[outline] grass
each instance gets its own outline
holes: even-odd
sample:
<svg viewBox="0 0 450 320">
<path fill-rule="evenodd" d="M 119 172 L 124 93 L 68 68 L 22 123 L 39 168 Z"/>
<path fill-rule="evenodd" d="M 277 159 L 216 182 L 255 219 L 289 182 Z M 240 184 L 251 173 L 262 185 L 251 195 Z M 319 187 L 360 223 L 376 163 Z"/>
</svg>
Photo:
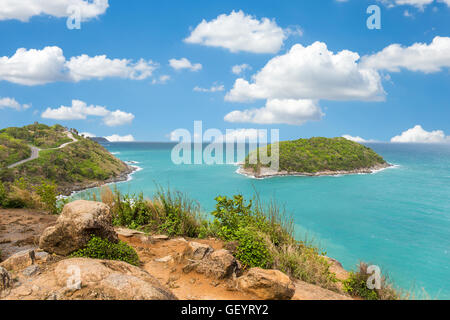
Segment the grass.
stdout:
<svg viewBox="0 0 450 320">
<path fill-rule="evenodd" d="M 284 141 L 279 143 L 279 170 L 282 171 L 306 173 L 315 173 L 325 171 L 348 171 L 365 168 L 369 168 L 379 164 L 386 164 L 385 160 L 371 149 L 358 143 L 342 138 L 328 138 L 317 137 L 309 139 L 300 139 L 292 141 Z M 252 168 L 257 172 L 262 165 L 259 160 L 257 164 L 249 164 L 250 154 L 245 161 L 245 168 Z M 267 145 L 267 151 L 270 155 L 271 149 L 271 145 Z"/>
<path fill-rule="evenodd" d="M 0 130 L 0 135 L 4 135 L 21 141 L 25 144 L 30 144 L 42 149 L 56 148 L 65 143 L 72 141 L 65 133 L 66 129 L 60 125 L 49 126 L 42 124 L 37 123 L 22 127 L 11 127 Z"/>
<path fill-rule="evenodd" d="M 0 133 L 0 167 L 6 167 L 21 160 L 31 157 L 31 150 L 29 146 L 24 142 L 20 140 L 14 138 L 4 133 Z"/>
</svg>

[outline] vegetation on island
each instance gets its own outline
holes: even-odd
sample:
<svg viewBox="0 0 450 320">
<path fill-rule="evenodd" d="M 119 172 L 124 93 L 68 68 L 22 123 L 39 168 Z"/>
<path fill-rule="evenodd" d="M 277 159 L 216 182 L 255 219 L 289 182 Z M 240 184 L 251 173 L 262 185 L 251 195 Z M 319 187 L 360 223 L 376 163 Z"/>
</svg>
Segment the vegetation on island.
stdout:
<svg viewBox="0 0 450 320">
<path fill-rule="evenodd" d="M 279 143 L 279 171 L 295 172 L 300 173 L 315 173 L 329 171 L 348 171 L 371 168 L 377 165 L 385 165 L 386 161 L 371 149 L 365 146 L 341 137 L 333 138 L 314 137 L 309 139 L 300 139 L 292 141 L 284 141 Z M 249 154 L 245 160 L 244 168 L 252 168 L 257 173 L 262 166 L 270 166 L 270 164 L 262 164 L 259 158 L 259 148 L 254 151 L 258 153 L 257 157 L 258 161 L 255 165 L 250 163 L 251 155 Z M 267 145 L 264 150 L 260 150 L 270 155 L 271 153 L 272 145 Z"/>
<path fill-rule="evenodd" d="M 7 193 L 13 192 L 19 178 L 23 180 L 29 192 L 33 192 L 35 187 L 41 186 L 43 181 L 48 181 L 55 185 L 57 193 L 69 193 L 75 187 L 82 187 L 114 179 L 130 172 L 130 168 L 123 162 L 111 154 L 103 147 L 90 139 L 80 136 L 75 129 L 70 130 L 77 142 L 67 145 L 63 148 L 57 149 L 60 145 L 73 140 L 67 137 L 65 128 L 59 125 L 50 127 L 43 124 L 35 124 L 19 128 L 8 128 L 0 130 L 0 159 L 1 163 L 0 174 L 0 180 Z M 30 156 L 30 145 L 41 148 L 38 158 L 20 165 L 14 168 L 8 169 L 7 165 L 17 162 Z"/>
</svg>

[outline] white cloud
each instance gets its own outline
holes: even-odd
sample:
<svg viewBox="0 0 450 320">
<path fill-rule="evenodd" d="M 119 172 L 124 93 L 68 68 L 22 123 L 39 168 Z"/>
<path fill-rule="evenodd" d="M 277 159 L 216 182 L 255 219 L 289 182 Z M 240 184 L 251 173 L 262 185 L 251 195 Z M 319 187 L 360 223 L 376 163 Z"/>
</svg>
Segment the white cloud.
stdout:
<svg viewBox="0 0 450 320">
<path fill-rule="evenodd" d="M 284 100 L 274 99 L 272 100 L 268 100 L 265 107 L 258 109 L 251 109 L 240 111 L 233 111 L 227 114 L 224 118 L 224 120 L 229 122 L 246 123 L 269 124 L 278 124 L 301 125 L 308 121 L 319 121 L 324 115 L 316 101 L 310 100 Z"/>
<path fill-rule="evenodd" d="M 220 92 L 225 90 L 224 85 L 214 85 L 210 88 L 204 88 L 196 86 L 193 90 L 197 92 Z"/>
<path fill-rule="evenodd" d="M 401 135 L 393 137 L 390 142 L 397 143 L 450 143 L 450 136 L 446 136 L 442 130 L 437 130 L 429 132 L 423 129 L 420 125 L 416 125 L 416 126 L 403 132 Z"/>
<path fill-rule="evenodd" d="M 153 79 L 152 84 L 165 84 L 172 78 L 168 75 L 162 75 L 157 79 Z"/>
<path fill-rule="evenodd" d="M 85 21 L 97 17 L 106 12 L 107 8 L 109 7 L 108 0 L 95 0 L 91 1 L 83 0 L 4 0 L 0 0 L 0 20 L 8 20 L 12 19 L 19 20 L 26 23 L 32 16 L 47 15 L 57 17 L 69 17 L 68 8 L 71 6 L 75 6 L 80 9 L 82 21 Z"/>
<path fill-rule="evenodd" d="M 116 77 L 140 80 L 150 77 L 157 65 L 151 61 L 146 61 L 142 59 L 135 63 L 127 59 L 109 59 L 104 55 L 92 57 L 83 54 L 83 55 L 66 60 L 61 48 L 55 46 L 51 47 L 46 47 L 42 50 L 21 48 L 17 50 L 15 54 L 10 57 L 6 56 L 0 57 L 0 79 L 14 83 L 31 86 L 44 84 L 59 81 L 73 81 L 77 82 L 82 80 L 97 79 L 102 79 L 108 77 Z"/>
<path fill-rule="evenodd" d="M 422 10 L 428 5 L 432 3 L 433 3 L 434 0 L 377 0 L 383 3 L 389 7 L 391 7 L 403 5 L 407 5 L 414 6 Z"/>
<path fill-rule="evenodd" d="M 439 0 L 438 2 L 445 3 L 449 8 L 450 6 L 450 0 Z"/>
<path fill-rule="evenodd" d="M 170 66 L 174 69 L 177 70 L 188 69 L 191 71 L 198 71 L 202 69 L 202 65 L 199 63 L 193 64 L 186 58 L 183 58 L 179 59 L 170 59 L 169 62 Z"/>
<path fill-rule="evenodd" d="M 353 100 L 379 101 L 384 99 L 385 93 L 382 87 L 380 74 L 375 70 L 361 67 L 358 63 L 359 57 L 357 53 L 346 50 L 336 53 L 329 51 L 325 43 L 316 42 L 306 48 L 297 43 L 286 54 L 278 56 L 270 60 L 261 71 L 252 77 L 252 84 L 241 78 L 237 79 L 232 90 L 226 94 L 226 100 L 235 102 L 250 101 L 257 99 L 304 99 Z"/>
<path fill-rule="evenodd" d="M 420 43 L 416 43 L 408 47 L 403 47 L 398 44 L 393 44 L 385 48 L 381 51 L 375 54 L 363 57 L 361 63 L 364 67 L 377 69 L 381 70 L 382 69 L 394 72 L 398 72 L 403 68 L 412 71 L 420 71 L 426 73 L 439 72 L 445 67 L 450 67 L 450 37 L 442 37 L 436 36 L 430 44 Z"/>
<path fill-rule="evenodd" d="M 135 116 L 133 114 L 121 111 L 122 110 L 109 111 L 106 107 L 100 106 L 88 105 L 84 102 L 79 100 L 72 100 L 72 106 L 61 106 L 56 109 L 47 108 L 42 114 L 42 118 L 52 119 L 59 120 L 83 120 L 90 116 L 95 116 L 102 117 L 104 124 L 108 126 L 118 126 L 128 124 L 132 122 Z"/>
<path fill-rule="evenodd" d="M 199 44 L 212 47 L 219 47 L 227 49 L 234 53 L 241 51 L 256 53 L 274 53 L 278 52 L 287 36 L 285 31 L 277 25 L 275 21 L 267 18 L 258 19 L 250 15 L 246 15 L 243 11 L 232 11 L 229 15 L 223 14 L 208 22 L 204 20 L 192 31 L 189 37 L 183 41 L 193 44 Z"/>
<path fill-rule="evenodd" d="M 375 142 L 375 140 L 367 140 L 359 136 L 343 135 L 341 136 L 348 140 L 360 143 Z"/>
<path fill-rule="evenodd" d="M 242 72 L 246 70 L 250 70 L 251 68 L 251 66 L 247 64 L 242 64 L 240 65 L 236 65 L 232 67 L 232 73 L 233 73 L 237 75 L 241 74 Z"/>
<path fill-rule="evenodd" d="M 96 135 L 88 132 L 84 132 L 80 133 L 80 135 L 85 137 L 88 138 L 96 137 Z"/>
<path fill-rule="evenodd" d="M 0 109 L 9 108 L 15 109 L 16 111 L 25 110 L 31 107 L 31 105 L 29 104 L 21 104 L 14 99 L 15 98 L 3 97 L 5 98 L 0 98 Z"/>
<path fill-rule="evenodd" d="M 101 79 L 108 77 L 112 77 L 125 78 L 135 80 L 143 80 L 151 76 L 157 65 L 151 61 L 146 61 L 142 59 L 135 63 L 128 59 L 109 59 L 104 55 L 91 57 L 84 54 L 77 57 L 73 57 L 65 64 L 68 69 L 70 76 L 70 78 L 77 82 L 82 80 Z"/>
<path fill-rule="evenodd" d="M 135 141 L 134 137 L 132 135 L 128 135 L 122 136 L 116 134 L 112 134 L 114 135 L 104 137 L 109 141 L 112 142 L 131 142 Z"/>
</svg>

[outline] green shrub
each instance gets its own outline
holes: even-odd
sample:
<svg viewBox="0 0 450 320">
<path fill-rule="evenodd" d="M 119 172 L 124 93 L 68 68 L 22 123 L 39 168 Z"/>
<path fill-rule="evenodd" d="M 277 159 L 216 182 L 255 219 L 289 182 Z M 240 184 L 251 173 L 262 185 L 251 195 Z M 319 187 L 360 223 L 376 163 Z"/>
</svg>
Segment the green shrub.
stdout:
<svg viewBox="0 0 450 320">
<path fill-rule="evenodd" d="M 401 298 L 399 293 L 396 290 L 392 288 L 392 285 L 388 283 L 387 277 L 381 275 L 380 284 L 380 289 L 369 289 L 367 283 L 369 277 L 371 277 L 373 273 L 368 273 L 368 264 L 361 262 L 356 272 L 351 272 L 349 278 L 343 282 L 344 290 L 352 296 L 359 297 L 368 300 L 397 300 Z"/>
<path fill-rule="evenodd" d="M 98 259 L 113 260 L 117 260 L 126 262 L 133 265 L 139 265 L 139 259 L 138 255 L 134 249 L 124 242 L 120 241 L 117 243 L 113 243 L 105 239 L 96 236 L 92 236 L 86 247 L 75 252 L 71 254 L 71 257 L 82 257 Z"/>
<path fill-rule="evenodd" d="M 6 204 L 7 196 L 7 192 L 5 187 L 1 181 L 0 182 L 0 207 L 4 207 Z"/>
<path fill-rule="evenodd" d="M 43 205 L 46 210 L 53 214 L 57 214 L 59 211 L 59 209 L 57 205 L 57 192 L 56 194 L 57 187 L 53 182 L 43 181 L 42 181 L 40 185 L 34 187 L 35 190 L 37 194 L 38 194 Z"/>
<path fill-rule="evenodd" d="M 236 233 L 236 239 L 239 244 L 236 251 L 236 258 L 241 261 L 243 265 L 250 267 L 270 268 L 272 265 L 272 257 L 269 251 L 263 234 L 261 234 L 258 230 L 251 228 L 239 228 Z"/>
</svg>

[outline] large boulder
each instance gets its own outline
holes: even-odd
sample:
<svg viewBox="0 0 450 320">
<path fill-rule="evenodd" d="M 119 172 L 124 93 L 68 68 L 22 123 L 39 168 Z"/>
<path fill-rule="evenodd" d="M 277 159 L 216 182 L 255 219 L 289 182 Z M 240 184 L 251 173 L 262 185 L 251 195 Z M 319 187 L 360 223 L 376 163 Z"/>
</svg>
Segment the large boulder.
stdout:
<svg viewBox="0 0 450 320">
<path fill-rule="evenodd" d="M 21 285 L 11 289 L 5 299 L 10 300 L 43 300 L 47 299 L 58 300 L 177 300 L 176 296 L 168 289 L 163 286 L 159 281 L 144 270 L 121 261 L 101 260 L 85 258 L 70 258 L 58 262 L 27 281 L 23 281 Z"/>
<path fill-rule="evenodd" d="M 201 260 L 205 257 L 210 254 L 214 251 L 213 248 L 206 244 L 204 244 L 197 242 L 191 241 L 187 243 L 187 244 L 183 254 L 185 258 L 193 260 Z"/>
<path fill-rule="evenodd" d="M 35 251 L 32 249 L 27 250 L 21 251 L 13 255 L 6 260 L 1 263 L 0 266 L 10 271 L 21 269 L 23 269 L 30 266 L 34 264 L 35 260 Z"/>
<path fill-rule="evenodd" d="M 255 295 L 264 300 L 290 300 L 293 296 L 295 292 L 295 286 L 294 284 L 287 275 L 278 270 L 266 270 L 259 268 L 251 268 L 247 274 L 238 278 L 238 288 L 243 291 Z"/>
<path fill-rule="evenodd" d="M 216 279 L 224 279 L 240 273 L 240 266 L 235 257 L 227 250 L 223 249 L 221 250 L 215 251 L 199 262 L 195 269 L 197 273 L 203 274 Z"/>
<path fill-rule="evenodd" d="M 39 244 L 40 248 L 50 253 L 54 253 L 60 255 L 67 255 L 86 246 L 92 235 L 95 235 L 115 243 L 118 243 L 118 237 L 112 225 L 112 216 L 109 207 L 104 203 L 80 200 L 69 203 L 65 206 L 55 225 L 46 229 L 41 236 Z"/>
</svg>

